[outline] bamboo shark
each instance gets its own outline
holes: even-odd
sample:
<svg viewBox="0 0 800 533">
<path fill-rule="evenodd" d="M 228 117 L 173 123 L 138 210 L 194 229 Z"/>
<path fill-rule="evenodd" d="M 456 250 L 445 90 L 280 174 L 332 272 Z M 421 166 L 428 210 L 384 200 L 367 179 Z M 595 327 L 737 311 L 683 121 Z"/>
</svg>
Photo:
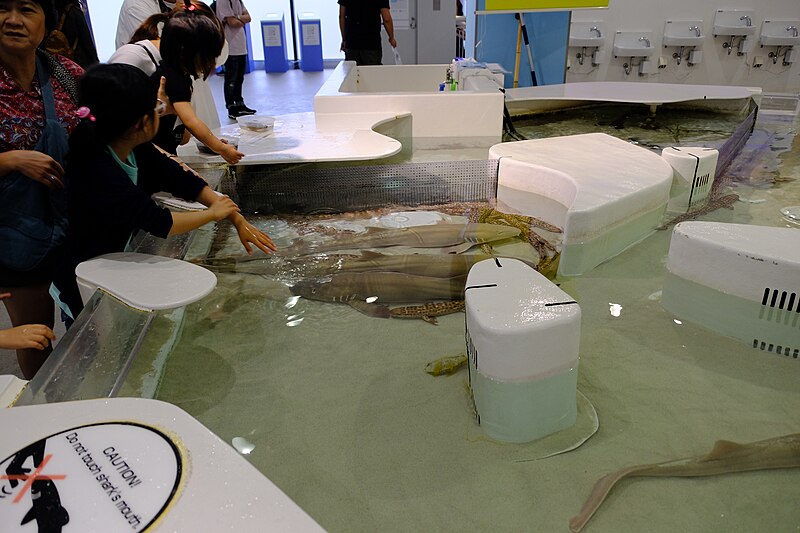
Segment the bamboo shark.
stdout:
<svg viewBox="0 0 800 533">
<path fill-rule="evenodd" d="M 800 433 L 797 433 L 751 443 L 743 444 L 722 440 L 716 442 L 713 449 L 706 455 L 686 458 L 662 463 L 632 466 L 607 475 L 598 480 L 579 514 L 572 518 L 569 523 L 572 532 L 580 532 L 617 482 L 627 477 L 642 477 L 646 476 L 665 477 L 696 477 L 768 469 L 793 468 L 800 467 Z"/>
<path fill-rule="evenodd" d="M 387 318 L 391 316 L 390 311 L 383 303 L 428 302 L 446 300 L 462 300 L 466 281 L 466 275 L 449 278 L 439 278 L 392 272 L 372 272 L 350 273 L 336 273 L 328 277 L 302 280 L 291 287 L 292 294 L 319 301 L 347 303 L 363 313 L 373 316 Z"/>
<path fill-rule="evenodd" d="M 416 254 L 386 255 L 362 249 L 360 256 L 340 254 L 310 258 L 304 257 L 300 258 L 254 257 L 248 256 L 237 258 L 206 259 L 202 265 L 213 270 L 230 271 L 263 275 L 280 275 L 289 272 L 301 273 L 303 277 L 317 277 L 329 275 L 339 272 L 365 272 L 372 271 L 401 272 L 409 274 L 442 278 L 454 277 L 466 274 L 474 264 L 491 256 L 483 254 Z"/>
<path fill-rule="evenodd" d="M 305 255 L 340 250 L 364 249 L 397 246 L 404 246 L 424 248 L 445 248 L 448 253 L 459 253 L 467 250 L 475 245 L 512 238 L 520 234 L 520 229 L 509 226 L 479 223 L 469 223 L 465 224 L 437 224 L 394 229 L 371 227 L 364 233 L 337 237 L 331 241 L 317 244 L 311 243 L 296 243 L 282 251 L 282 255 Z"/>
</svg>

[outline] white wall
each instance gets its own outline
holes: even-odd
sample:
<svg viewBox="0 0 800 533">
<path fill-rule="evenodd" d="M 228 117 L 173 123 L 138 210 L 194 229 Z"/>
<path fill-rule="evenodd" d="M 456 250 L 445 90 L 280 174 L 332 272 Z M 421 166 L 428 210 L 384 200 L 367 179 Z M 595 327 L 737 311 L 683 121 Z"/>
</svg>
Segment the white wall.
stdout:
<svg viewBox="0 0 800 533">
<path fill-rule="evenodd" d="M 114 53 L 117 23 L 122 0 L 87 0 L 100 61 L 104 62 Z M 339 51 L 341 40 L 338 23 L 338 5 L 335 0 L 296 0 L 296 15 L 301 15 L 305 12 L 313 12 L 321 21 L 323 55 L 325 59 L 343 58 L 344 54 Z M 267 13 L 284 13 L 289 56 L 292 60 L 290 11 L 288 0 L 243 0 L 254 21 L 250 26 L 253 57 L 257 60 L 263 60 L 263 49 L 260 20 L 264 19 Z"/>
<path fill-rule="evenodd" d="M 757 28 L 755 38 L 759 37 L 763 20 L 800 20 L 800 0 L 720 0 L 716 2 L 705 0 L 672 0 L 668 1 L 646 0 L 611 0 L 609 9 L 577 10 L 572 13 L 572 21 L 603 21 L 607 29 L 603 48 L 606 52 L 605 62 L 593 68 L 589 60 L 580 66 L 574 55 L 581 49 L 569 48 L 568 53 L 571 65 L 567 73 L 567 82 L 594 81 L 624 81 L 751 86 L 759 86 L 766 92 L 792 93 L 800 91 L 800 62 L 784 67 L 780 58 L 775 66 L 767 56 L 773 47 L 761 47 L 756 43 L 751 53 L 738 57 L 735 49 L 729 56 L 723 47 L 724 37 L 713 38 L 713 23 L 715 12 L 719 9 L 754 9 L 755 15 L 752 21 Z M 622 65 L 630 58 L 614 58 L 612 52 L 614 31 L 652 31 L 655 50 L 652 59 L 657 62 L 659 53 L 668 63 L 666 68 L 656 70 L 655 74 L 639 76 L 635 70 L 626 76 Z M 703 61 L 691 68 L 684 59 L 679 66 L 671 56 L 676 49 L 663 47 L 661 43 L 665 20 L 703 20 Z M 752 67 L 754 56 L 764 56 L 764 65 L 760 68 Z"/>
</svg>

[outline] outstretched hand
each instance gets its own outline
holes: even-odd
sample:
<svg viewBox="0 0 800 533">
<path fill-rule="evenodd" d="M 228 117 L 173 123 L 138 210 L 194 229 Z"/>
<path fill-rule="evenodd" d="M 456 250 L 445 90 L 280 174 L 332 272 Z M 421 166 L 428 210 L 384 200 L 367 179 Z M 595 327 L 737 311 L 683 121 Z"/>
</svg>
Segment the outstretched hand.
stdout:
<svg viewBox="0 0 800 533">
<path fill-rule="evenodd" d="M 241 241 L 248 254 L 252 254 L 253 251 L 250 245 L 252 244 L 265 253 L 269 254 L 277 250 L 277 248 L 269 236 L 248 222 L 247 222 L 241 215 L 234 223 Z"/>
<path fill-rule="evenodd" d="M 235 147 L 223 139 L 223 146 L 219 152 L 219 155 L 222 156 L 225 161 L 230 164 L 236 164 L 243 158 L 245 154 L 241 152 Z"/>
</svg>

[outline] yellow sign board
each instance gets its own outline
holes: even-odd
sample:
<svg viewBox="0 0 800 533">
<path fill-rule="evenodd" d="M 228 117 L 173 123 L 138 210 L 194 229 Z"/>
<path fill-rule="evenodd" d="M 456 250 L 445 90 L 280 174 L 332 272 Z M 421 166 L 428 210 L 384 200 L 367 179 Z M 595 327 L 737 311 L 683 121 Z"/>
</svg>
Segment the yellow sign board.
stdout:
<svg viewBox="0 0 800 533">
<path fill-rule="evenodd" d="M 528 11 L 540 9 L 562 9 L 566 10 L 580 8 L 607 8 L 609 4 L 609 0 L 486 0 L 485 10 L 489 11 L 493 10 L 500 11 Z"/>
</svg>

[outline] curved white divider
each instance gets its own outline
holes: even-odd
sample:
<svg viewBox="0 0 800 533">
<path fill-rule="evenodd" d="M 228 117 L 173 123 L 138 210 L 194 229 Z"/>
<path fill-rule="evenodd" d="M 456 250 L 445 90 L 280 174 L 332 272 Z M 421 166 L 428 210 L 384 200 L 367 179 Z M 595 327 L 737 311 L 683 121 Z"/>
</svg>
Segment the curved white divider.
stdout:
<svg viewBox="0 0 800 533">
<path fill-rule="evenodd" d="M 75 269 L 82 300 L 86 303 L 98 287 L 131 307 L 148 311 L 174 308 L 187 305 L 208 295 L 216 286 L 216 277 L 212 272 L 197 265 L 175 259 L 139 253 L 114 253 L 101 256 L 79 264 Z"/>
<path fill-rule="evenodd" d="M 573 106 L 577 103 L 590 101 L 601 102 L 637 103 L 652 105 L 693 101 L 723 100 L 738 100 L 752 97 L 758 101 L 761 96 L 761 89 L 757 87 L 748 87 L 678 84 L 625 82 L 578 82 L 507 89 L 505 93 L 507 106 L 511 114 L 549 111 L 563 107 Z"/>
<path fill-rule="evenodd" d="M 559 268 L 560 275 L 579 275 L 593 268 L 648 235 L 658 224 L 669 199 L 673 169 L 664 159 L 648 150 L 602 133 L 587 134 L 496 144 L 490 150 L 490 157 L 500 159 L 497 196 L 499 209 L 541 218 L 564 229 L 563 247 Z"/>
</svg>

